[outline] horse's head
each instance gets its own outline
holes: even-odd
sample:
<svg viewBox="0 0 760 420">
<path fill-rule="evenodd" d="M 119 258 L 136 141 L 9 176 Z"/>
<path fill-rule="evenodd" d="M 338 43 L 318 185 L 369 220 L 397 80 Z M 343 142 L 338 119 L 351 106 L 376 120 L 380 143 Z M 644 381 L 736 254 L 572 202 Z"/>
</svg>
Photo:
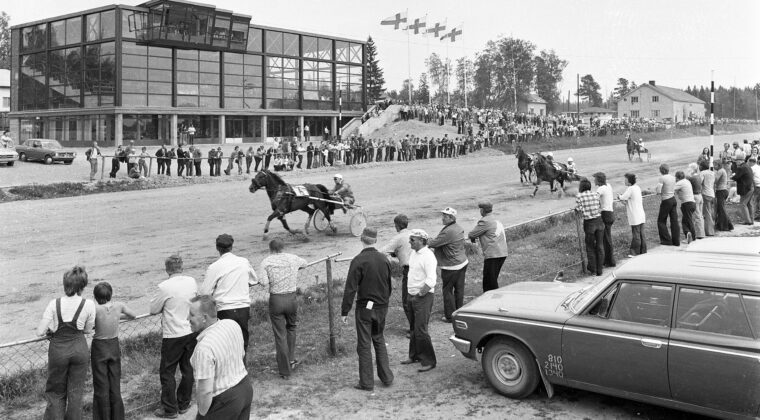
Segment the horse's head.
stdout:
<svg viewBox="0 0 760 420">
<path fill-rule="evenodd" d="M 254 177 L 251 181 L 251 185 L 249 187 L 249 191 L 252 193 L 256 192 L 258 189 L 265 188 L 268 184 L 267 180 L 267 176 L 265 171 L 259 171 Z"/>
</svg>

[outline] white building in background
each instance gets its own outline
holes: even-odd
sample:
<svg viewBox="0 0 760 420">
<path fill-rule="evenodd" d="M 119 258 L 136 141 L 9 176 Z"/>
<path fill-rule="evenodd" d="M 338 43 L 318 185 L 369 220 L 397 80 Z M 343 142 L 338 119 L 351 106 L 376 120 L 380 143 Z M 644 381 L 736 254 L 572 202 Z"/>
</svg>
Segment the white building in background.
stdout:
<svg viewBox="0 0 760 420">
<path fill-rule="evenodd" d="M 618 103 L 618 109 L 617 113 L 619 118 L 650 119 L 661 121 L 669 119 L 675 122 L 682 122 L 689 119 L 704 119 L 706 114 L 705 102 L 679 89 L 656 85 L 653 80 L 640 86 L 623 96 Z"/>
</svg>

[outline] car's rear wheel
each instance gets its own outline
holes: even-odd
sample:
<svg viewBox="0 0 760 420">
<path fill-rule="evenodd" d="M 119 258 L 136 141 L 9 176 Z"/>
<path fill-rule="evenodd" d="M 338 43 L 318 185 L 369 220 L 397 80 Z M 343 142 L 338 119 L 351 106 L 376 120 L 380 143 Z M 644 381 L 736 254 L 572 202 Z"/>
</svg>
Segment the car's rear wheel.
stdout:
<svg viewBox="0 0 760 420">
<path fill-rule="evenodd" d="M 539 374 L 537 365 L 533 356 L 523 345 L 511 339 L 503 338 L 497 338 L 487 343 L 482 359 L 482 366 L 486 377 L 491 385 L 500 393 L 508 397 L 518 399 L 524 398 L 533 393 L 539 382 Z"/>
<path fill-rule="evenodd" d="M 44 159 L 44 163 L 47 165 L 49 165 L 53 163 L 53 158 L 51 156 L 47 155 Z"/>
<path fill-rule="evenodd" d="M 22 153 L 19 154 L 19 160 L 24 161 L 28 160 L 27 159 L 27 158 L 26 154 L 22 152 Z"/>
</svg>

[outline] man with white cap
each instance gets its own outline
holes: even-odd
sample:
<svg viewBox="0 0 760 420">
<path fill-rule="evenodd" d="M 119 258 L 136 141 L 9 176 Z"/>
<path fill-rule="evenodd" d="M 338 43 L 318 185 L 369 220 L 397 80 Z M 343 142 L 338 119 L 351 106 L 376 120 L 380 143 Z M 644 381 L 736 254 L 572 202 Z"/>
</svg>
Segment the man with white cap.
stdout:
<svg viewBox="0 0 760 420">
<path fill-rule="evenodd" d="M 463 305 L 465 277 L 468 261 L 465 251 L 465 236 L 463 228 L 456 223 L 457 211 L 450 206 L 440 211 L 442 215 L 442 222 L 444 226 L 436 237 L 428 241 L 428 247 L 433 248 L 436 259 L 441 270 L 441 277 L 443 285 L 444 315 L 442 321 L 451 323 L 452 313 Z"/>
<path fill-rule="evenodd" d="M 489 201 L 480 201 L 478 205 L 482 217 L 478 222 L 474 229 L 468 234 L 468 238 L 474 243 L 476 239 L 479 240 L 484 257 L 483 272 L 483 293 L 498 288 L 498 276 L 508 254 L 506 237 L 502 223 L 495 218 L 492 213 L 493 207 Z"/>
<path fill-rule="evenodd" d="M 350 205 L 354 203 L 354 197 L 352 192 L 351 187 L 348 183 L 344 182 L 342 174 L 335 174 L 334 177 L 335 186 L 330 190 L 330 194 L 336 195 L 340 197 L 344 203 Z M 345 211 L 345 207 L 343 210 Z"/>
<path fill-rule="evenodd" d="M 411 313 L 412 333 L 409 348 L 409 359 L 400 363 L 405 365 L 420 362 L 422 366 L 417 372 L 425 372 L 435 368 L 437 361 L 431 339 L 428 330 L 428 326 L 434 300 L 434 289 L 436 282 L 436 273 L 437 261 L 432 251 L 427 246 L 429 236 L 423 229 L 413 229 L 410 234 L 409 240 L 412 250 L 409 259 L 408 290 Z"/>
</svg>

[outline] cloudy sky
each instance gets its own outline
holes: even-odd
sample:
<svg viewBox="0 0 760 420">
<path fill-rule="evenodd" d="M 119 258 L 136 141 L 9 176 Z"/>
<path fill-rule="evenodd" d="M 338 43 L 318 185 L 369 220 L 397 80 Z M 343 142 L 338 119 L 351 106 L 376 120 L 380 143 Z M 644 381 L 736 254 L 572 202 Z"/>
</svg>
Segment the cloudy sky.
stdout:
<svg viewBox="0 0 760 420">
<path fill-rule="evenodd" d="M 576 74 L 591 74 L 600 83 L 603 95 L 614 89 L 618 76 L 640 83 L 655 79 L 661 85 L 684 88 L 688 85 L 709 85 L 711 70 L 715 71 L 716 84 L 746 86 L 760 82 L 760 0 L 709 1 L 703 0 L 530 0 L 434 0 L 403 1 L 399 0 L 370 1 L 352 0 L 288 0 L 255 2 L 238 0 L 218 0 L 210 3 L 217 7 L 251 15 L 253 23 L 365 40 L 370 34 L 376 42 L 388 89 L 399 89 L 410 70 L 415 81 L 424 70 L 423 58 L 433 52 L 455 59 L 467 55 L 472 58 L 487 42 L 501 36 L 512 36 L 533 42 L 540 49 L 552 49 L 568 63 L 560 91 L 565 98 L 569 89 L 574 91 Z M 110 4 L 107 0 L 34 0 L 5 2 L 0 8 L 11 16 L 12 25 Z M 455 43 L 413 35 L 407 51 L 407 33 L 378 24 L 382 18 L 407 10 L 410 18 L 427 16 L 427 24 L 447 20 L 448 26 L 463 25 L 463 37 Z M 140 2 L 126 0 L 123 4 L 136 5 Z"/>
</svg>

